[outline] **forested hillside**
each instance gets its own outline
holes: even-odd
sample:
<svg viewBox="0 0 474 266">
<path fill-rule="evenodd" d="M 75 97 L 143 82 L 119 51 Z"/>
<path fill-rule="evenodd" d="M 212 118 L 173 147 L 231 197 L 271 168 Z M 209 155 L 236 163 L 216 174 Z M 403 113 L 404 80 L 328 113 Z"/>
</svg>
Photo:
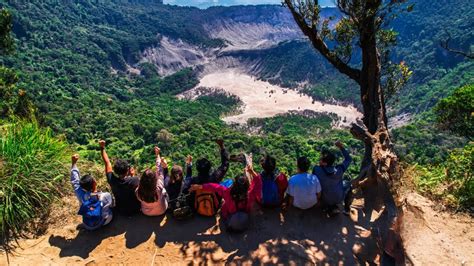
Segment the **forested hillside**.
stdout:
<svg viewBox="0 0 474 266">
<path fill-rule="evenodd" d="M 297 134 L 286 136 L 271 134 L 260 136 L 251 136 L 225 125 L 220 119 L 220 115 L 234 107 L 220 104 L 229 102 L 223 95 L 207 97 L 195 102 L 179 101 L 172 95 L 197 85 L 197 78 L 194 71 L 186 69 L 167 77 L 158 77 L 153 65 L 145 64 L 141 75 L 127 74 L 127 66 L 137 62 L 137 56 L 144 47 L 157 43 L 159 39 L 158 34 L 179 38 L 200 46 L 222 45 L 221 41 L 209 38 L 199 26 L 199 22 L 207 17 L 199 9 L 144 4 L 92 4 L 86 0 L 61 6 L 46 3 L 34 4 L 27 3 L 6 5 L 15 16 L 14 33 L 18 39 L 16 54 L 3 59 L 5 65 L 17 70 L 20 74 L 19 88 L 24 88 L 37 107 L 39 119 L 43 125 L 51 127 L 56 133 L 64 135 L 89 160 L 98 159 L 97 139 L 104 138 L 108 140 L 113 158 L 118 156 L 130 159 L 136 163 L 150 162 L 149 155 L 150 148 L 157 143 L 163 147 L 164 154 L 176 162 L 181 162 L 189 152 L 197 157 L 204 155 L 217 158 L 217 150 L 211 144 L 214 138 L 226 136 L 228 148 L 234 151 L 247 150 L 260 155 L 267 151 L 280 157 L 280 168 L 293 172 L 295 166 L 293 160 L 298 155 L 306 154 L 315 160 L 319 156 L 318 150 L 331 144 L 335 136 L 326 129 L 321 133 L 307 132 L 315 138 Z M 349 142 L 349 134 L 345 132 L 335 132 Z M 207 11 L 218 15 L 225 9 L 217 8 Z M 251 8 L 261 12 L 270 7 L 265 7 Z M 354 148 L 362 147 L 354 141 Z"/>
<path fill-rule="evenodd" d="M 196 157 L 205 155 L 217 160 L 217 150 L 211 142 L 218 137 L 225 137 L 226 144 L 234 153 L 243 150 L 255 153 L 257 157 L 267 152 L 277 156 L 281 169 L 290 173 L 295 170 L 294 160 L 297 156 L 308 155 L 314 163 L 319 159 L 319 150 L 330 147 L 338 137 L 349 145 L 355 158 L 351 174 L 356 175 L 362 153 L 363 144 L 353 139 L 347 131 L 330 129 L 329 117 L 304 119 L 296 115 L 283 115 L 278 117 L 251 121 L 250 125 L 260 128 L 259 134 L 249 135 L 247 131 L 226 125 L 220 118 L 222 114 L 232 111 L 236 106 L 228 103 L 239 103 L 221 94 L 208 96 L 192 102 L 177 100 L 174 95 L 198 85 L 199 67 L 183 69 L 169 76 L 159 76 L 155 65 L 141 62 L 142 51 L 158 45 L 163 36 L 184 41 L 202 49 L 217 49 L 231 44 L 209 33 L 211 22 L 234 18 L 240 23 L 258 21 L 276 23 L 271 17 L 285 18 L 277 28 L 293 23 L 281 7 L 273 6 L 198 9 L 163 5 L 156 2 L 139 1 L 134 3 L 98 2 L 83 0 L 55 4 L 47 2 L 30 3 L 23 1 L 0 4 L 12 11 L 14 19 L 13 31 L 16 38 L 16 54 L 1 58 L 2 63 L 18 72 L 19 82 L 16 87 L 23 89 L 37 108 L 37 116 L 41 124 L 50 128 L 58 135 L 64 135 L 68 142 L 86 158 L 93 161 L 99 158 L 97 139 L 104 138 L 109 142 L 112 157 L 125 157 L 142 167 L 151 163 L 150 156 L 151 147 L 157 143 L 162 147 L 164 155 L 174 162 L 181 163 L 189 152 Z M 439 133 L 430 110 L 441 99 L 449 95 L 454 89 L 473 82 L 473 62 L 440 49 L 438 42 L 444 38 L 444 29 L 451 33 L 453 45 L 469 51 L 473 37 L 471 32 L 473 5 L 472 0 L 449 1 L 415 1 L 414 12 L 402 15 L 394 22 L 393 28 L 399 32 L 398 46 L 394 48 L 393 61 L 405 61 L 414 74 L 408 86 L 389 100 L 393 115 L 406 112 L 413 113 L 415 123 L 394 132 L 401 157 L 412 164 L 441 167 L 442 162 L 460 153 L 456 148 L 463 148 L 467 142 L 466 136 L 450 137 L 449 133 Z M 358 92 L 355 86 L 329 66 L 305 41 L 290 40 L 259 50 L 234 50 L 220 55 L 238 58 L 244 62 L 257 60 L 259 64 L 255 72 L 260 77 L 290 86 L 302 82 L 309 82 L 305 91 L 317 99 L 359 103 Z M 463 153 L 472 152 L 469 146 Z M 235 175 L 237 170 L 232 168 L 231 175 Z"/>
</svg>

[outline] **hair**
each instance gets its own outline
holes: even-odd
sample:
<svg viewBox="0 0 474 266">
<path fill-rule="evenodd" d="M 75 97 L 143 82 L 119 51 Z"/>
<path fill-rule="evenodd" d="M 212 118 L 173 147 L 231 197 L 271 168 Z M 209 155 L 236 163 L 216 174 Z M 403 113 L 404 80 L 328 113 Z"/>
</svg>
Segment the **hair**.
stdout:
<svg viewBox="0 0 474 266">
<path fill-rule="evenodd" d="M 158 197 L 156 189 L 157 184 L 156 173 L 150 169 L 146 169 L 143 173 L 140 179 L 139 188 L 138 186 L 137 194 L 140 199 L 148 203 L 152 203 L 157 201 Z"/>
<path fill-rule="evenodd" d="M 327 151 L 323 151 L 321 155 L 321 160 L 327 164 L 327 166 L 333 166 L 334 163 L 336 159 L 335 154 L 331 152 L 326 150 Z"/>
<path fill-rule="evenodd" d="M 80 187 L 84 190 L 88 191 L 89 192 L 93 192 L 94 186 L 96 182 L 94 178 L 90 175 L 85 175 L 81 177 L 80 182 Z"/>
<path fill-rule="evenodd" d="M 200 158 L 196 163 L 196 167 L 199 176 L 208 176 L 210 172 L 212 166 L 210 161 L 209 160 L 205 158 Z"/>
<path fill-rule="evenodd" d="M 121 177 L 125 176 L 128 172 L 130 168 L 130 165 L 127 160 L 117 159 L 114 164 L 113 169 L 115 173 Z"/>
<path fill-rule="evenodd" d="M 250 186 L 249 179 L 244 176 L 240 176 L 236 177 L 230 189 L 230 193 L 232 198 L 234 201 L 237 208 L 238 208 L 238 204 L 243 201 L 247 200 L 248 194 L 248 190 Z"/>
<path fill-rule="evenodd" d="M 183 176 L 183 171 L 182 167 L 178 165 L 174 165 L 171 169 L 170 177 L 170 181 L 171 183 L 182 182 Z"/>
<path fill-rule="evenodd" d="M 263 169 L 266 174 L 273 174 L 276 168 L 276 159 L 273 157 L 269 155 L 265 155 L 260 161 L 260 163 Z"/>
<path fill-rule="evenodd" d="M 297 166 L 299 170 L 303 172 L 307 172 L 309 170 L 310 166 L 310 161 L 307 157 L 303 156 L 304 157 L 299 157 L 297 160 Z"/>
</svg>

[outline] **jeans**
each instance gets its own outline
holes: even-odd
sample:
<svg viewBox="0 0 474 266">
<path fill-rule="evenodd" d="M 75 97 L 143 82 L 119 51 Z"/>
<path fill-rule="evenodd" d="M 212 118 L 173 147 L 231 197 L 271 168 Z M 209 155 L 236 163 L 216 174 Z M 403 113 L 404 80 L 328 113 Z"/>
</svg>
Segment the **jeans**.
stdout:
<svg viewBox="0 0 474 266">
<path fill-rule="evenodd" d="M 352 187 L 351 182 L 352 181 L 344 179 L 343 182 L 344 208 L 345 211 L 348 212 L 350 211 L 350 207 L 353 199 Z M 330 212 L 334 211 L 338 208 L 337 205 L 332 205 L 327 207 L 328 211 Z"/>
<path fill-rule="evenodd" d="M 352 186 L 351 181 L 349 180 L 343 180 L 344 201 L 344 210 L 346 211 L 350 211 L 350 207 L 353 199 Z"/>
</svg>

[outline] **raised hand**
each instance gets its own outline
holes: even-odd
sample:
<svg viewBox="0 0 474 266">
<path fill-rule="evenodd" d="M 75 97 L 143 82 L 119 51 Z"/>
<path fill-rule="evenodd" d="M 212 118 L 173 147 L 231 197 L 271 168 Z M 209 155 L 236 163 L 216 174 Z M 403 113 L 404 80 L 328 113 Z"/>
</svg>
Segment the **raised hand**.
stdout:
<svg viewBox="0 0 474 266">
<path fill-rule="evenodd" d="M 106 141 L 104 140 L 99 140 L 99 145 L 101 149 L 105 149 L 106 143 Z"/>
<path fill-rule="evenodd" d="M 168 164 L 167 160 L 164 158 L 162 158 L 161 161 L 161 165 L 163 169 L 167 169 L 169 165 Z"/>
<path fill-rule="evenodd" d="M 132 166 L 129 170 L 129 176 L 130 176 L 134 177 L 136 173 L 134 166 L 133 168 Z"/>
<path fill-rule="evenodd" d="M 158 156 L 160 155 L 161 149 L 157 146 L 155 146 L 154 149 L 155 155 Z"/>
<path fill-rule="evenodd" d="M 190 155 L 189 154 L 186 158 L 186 160 L 185 161 L 187 165 L 188 163 L 188 165 L 192 163 L 193 157 Z"/>
<path fill-rule="evenodd" d="M 73 165 L 75 165 L 79 159 L 79 155 L 77 154 L 75 154 L 71 156 L 71 160 Z"/>
<path fill-rule="evenodd" d="M 224 146 L 224 140 L 222 139 L 218 139 L 214 141 L 219 145 L 219 147 L 222 149 Z"/>
</svg>

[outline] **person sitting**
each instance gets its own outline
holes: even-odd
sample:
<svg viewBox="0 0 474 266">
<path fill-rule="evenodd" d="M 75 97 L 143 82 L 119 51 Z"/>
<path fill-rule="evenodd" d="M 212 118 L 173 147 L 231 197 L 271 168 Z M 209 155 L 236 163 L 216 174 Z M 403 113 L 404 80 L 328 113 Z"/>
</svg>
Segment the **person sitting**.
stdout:
<svg viewBox="0 0 474 266">
<path fill-rule="evenodd" d="M 172 211 L 176 209 L 177 205 L 178 198 L 182 195 L 183 188 L 192 176 L 192 156 L 188 155 L 186 159 L 186 176 L 183 181 L 183 171 L 182 167 L 178 165 L 174 165 L 171 169 L 171 173 L 168 177 L 165 170 L 165 187 L 169 197 L 169 204 L 168 208 Z M 168 167 L 166 160 L 162 160 L 163 164 L 163 169 L 167 169 Z"/>
<path fill-rule="evenodd" d="M 113 218 L 113 214 L 111 208 L 113 205 L 113 200 L 110 193 L 97 191 L 97 184 L 95 179 L 90 175 L 85 175 L 81 177 L 80 172 L 77 166 L 77 162 L 79 159 L 79 155 L 75 154 L 71 158 L 72 163 L 70 180 L 81 207 L 78 213 L 83 216 L 83 226 L 88 230 L 95 230 L 110 223 Z"/>
<path fill-rule="evenodd" d="M 322 189 L 322 201 L 330 215 L 334 215 L 339 213 L 337 205 L 338 204 L 344 201 L 344 214 L 348 215 L 350 211 L 350 207 L 352 199 L 352 190 L 350 181 L 343 180 L 344 173 L 348 168 L 352 160 L 348 152 L 339 140 L 335 144 L 340 150 L 343 155 L 344 159 L 343 163 L 336 166 L 334 166 L 336 156 L 332 153 L 328 151 L 324 151 L 321 155 L 319 166 L 315 166 L 313 169 L 313 174 L 317 175 L 321 183 Z"/>
<path fill-rule="evenodd" d="M 284 199 L 285 192 L 288 186 L 288 180 L 286 175 L 276 170 L 276 161 L 274 157 L 266 155 L 260 160 L 260 164 L 263 170 L 261 173 L 262 181 L 262 205 L 265 207 L 274 207 L 279 206 L 283 203 Z"/>
<path fill-rule="evenodd" d="M 211 173 L 212 163 L 206 158 L 200 158 L 196 163 L 197 176 L 191 178 L 190 185 L 193 184 L 216 183 L 220 183 L 224 177 L 229 167 L 229 157 L 224 145 L 224 141 L 222 139 L 218 139 L 216 142 L 220 148 L 221 164 L 216 170 Z"/>
<path fill-rule="evenodd" d="M 311 164 L 307 157 L 299 157 L 297 160 L 297 168 L 298 173 L 290 178 L 287 191 L 287 202 L 285 207 L 284 205 L 284 210 L 291 206 L 304 210 L 309 209 L 316 206 L 321 195 L 321 186 L 317 176 L 313 174 L 308 173 Z"/>
<path fill-rule="evenodd" d="M 159 148 L 155 147 L 154 149 L 156 157 L 156 170 L 155 172 L 150 169 L 146 169 L 143 173 L 140 179 L 139 185 L 136 190 L 136 198 L 140 201 L 141 205 L 141 210 L 144 215 L 151 216 L 157 216 L 161 215 L 165 213 L 168 207 L 168 197 L 167 192 L 164 186 L 164 176 L 161 157 Z"/>
<path fill-rule="evenodd" d="M 107 180 L 111 188 L 115 201 L 115 208 L 120 215 L 130 216 L 139 213 L 141 208 L 141 205 L 136 196 L 135 191 L 139 184 L 139 179 L 134 176 L 135 172 L 133 168 L 130 167 L 129 163 L 125 160 L 119 159 L 115 161 L 113 169 L 107 153 L 105 149 L 106 143 L 103 139 L 99 141 L 102 159 L 105 165 L 105 169 Z"/>
<path fill-rule="evenodd" d="M 230 188 L 214 183 L 208 183 L 201 185 L 195 184 L 191 186 L 190 191 L 206 190 L 211 191 L 219 195 L 224 200 L 221 208 L 221 216 L 223 223 L 228 231 L 235 232 L 240 232 L 246 230 L 249 225 L 249 215 L 255 203 L 261 200 L 262 184 L 262 177 L 254 171 L 251 162 L 245 168 L 245 172 L 243 176 L 236 177 Z"/>
<path fill-rule="evenodd" d="M 191 178 L 186 184 L 183 190 L 183 193 L 187 194 L 191 185 L 196 184 L 201 185 L 207 183 L 220 183 L 223 179 L 229 167 L 229 157 L 224 145 L 223 139 L 220 139 L 215 141 L 219 145 L 221 157 L 221 165 L 216 170 L 211 173 L 212 164 L 208 159 L 204 158 L 197 160 L 196 164 L 197 176 Z M 205 216 L 214 216 L 218 210 L 219 204 L 219 200 L 214 193 L 204 190 L 192 191 L 188 202 L 189 206 L 193 206 L 195 211 L 199 214 Z"/>
</svg>

